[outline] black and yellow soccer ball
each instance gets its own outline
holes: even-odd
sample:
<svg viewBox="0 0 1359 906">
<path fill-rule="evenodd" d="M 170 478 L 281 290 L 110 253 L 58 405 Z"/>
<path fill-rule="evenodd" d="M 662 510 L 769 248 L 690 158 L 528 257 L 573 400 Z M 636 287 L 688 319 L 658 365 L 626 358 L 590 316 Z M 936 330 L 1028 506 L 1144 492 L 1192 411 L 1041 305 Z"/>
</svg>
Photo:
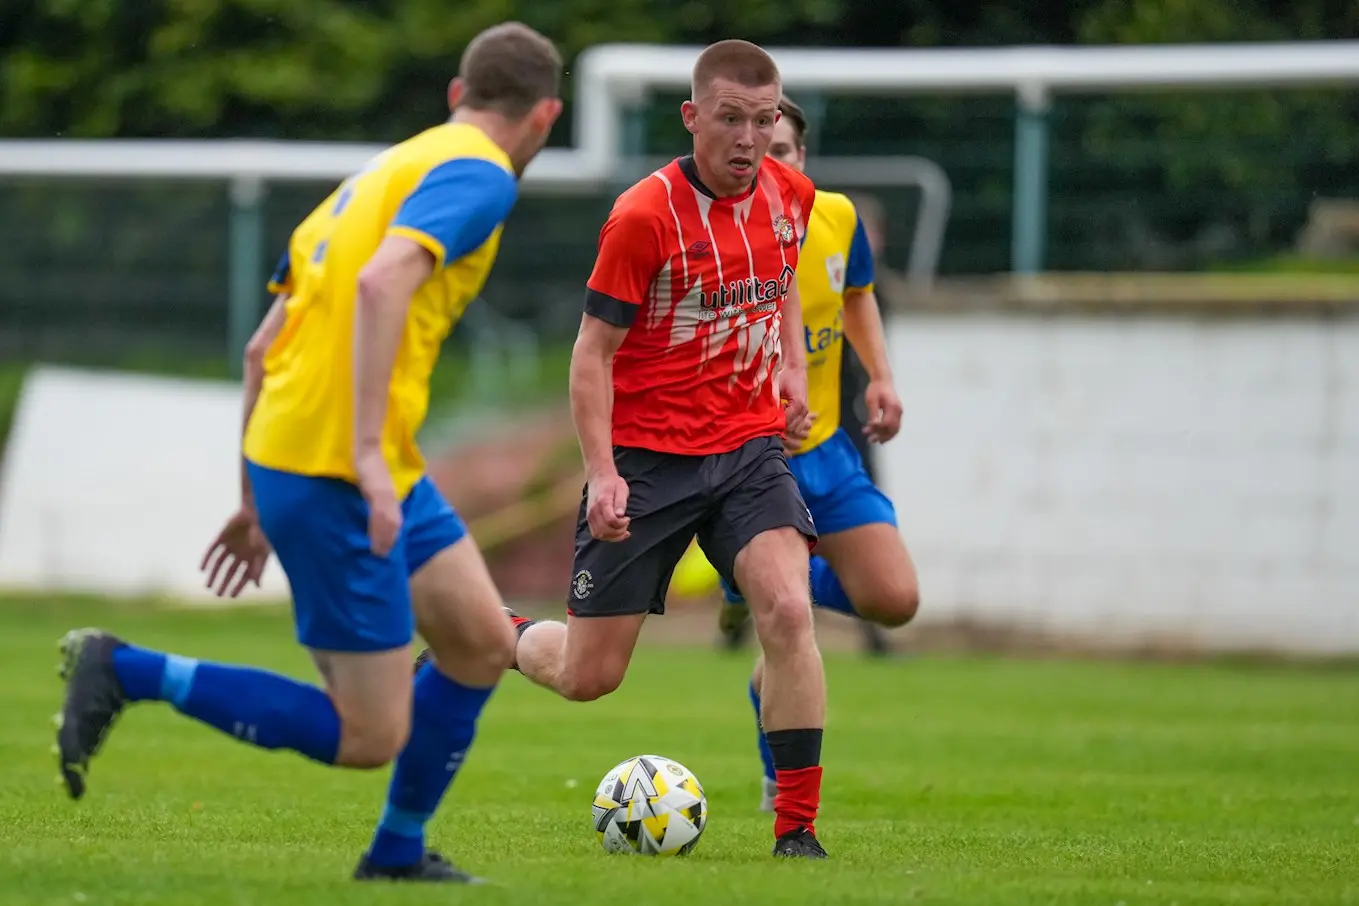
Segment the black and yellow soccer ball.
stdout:
<svg viewBox="0 0 1359 906">
<path fill-rule="evenodd" d="M 687 767 L 671 759 L 655 755 L 642 755 L 627 759 L 608 772 L 598 785 L 593 802 L 593 826 L 601 845 L 606 852 L 645 855 L 687 855 L 695 848 L 707 824 L 708 803 L 700 781 Z"/>
</svg>

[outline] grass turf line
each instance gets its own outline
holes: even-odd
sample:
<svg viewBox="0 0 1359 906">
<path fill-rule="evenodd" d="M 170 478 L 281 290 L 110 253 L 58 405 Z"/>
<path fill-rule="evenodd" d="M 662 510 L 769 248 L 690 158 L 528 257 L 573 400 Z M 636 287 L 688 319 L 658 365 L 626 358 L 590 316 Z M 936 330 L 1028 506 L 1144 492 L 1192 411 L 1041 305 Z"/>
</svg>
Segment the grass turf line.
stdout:
<svg viewBox="0 0 1359 906">
<path fill-rule="evenodd" d="M 92 768 L 87 798 L 72 804 L 55 785 L 49 719 L 59 699 L 54 641 L 70 625 L 101 624 L 133 640 L 205 658 L 244 661 L 303 677 L 312 675 L 282 610 L 167 611 L 89 601 L 0 599 L 0 698 L 6 705 L 0 752 L 0 901 L 9 906 L 48 904 L 415 904 L 448 897 L 488 904 L 602 903 L 605 899 L 690 906 L 709 895 L 730 903 L 1299 904 L 1359 903 L 1359 675 L 1355 671 L 943 658 L 873 662 L 848 654 L 826 658 L 832 699 L 821 832 L 833 860 L 824 864 L 779 864 L 770 858 L 770 819 L 754 811 L 758 770 L 744 686 L 750 659 L 700 648 L 642 649 L 621 692 L 588 706 L 561 702 L 512 673 L 490 702 L 476 747 L 432 829 L 432 841 L 462 865 L 498 883 L 494 888 L 437 893 L 426 888 L 360 886 L 346 880 L 379 810 L 388 774 L 326 770 L 289 753 L 262 754 L 157 705 L 136 706 L 123 718 Z M 643 751 L 669 755 L 694 769 L 709 793 L 712 821 L 695 854 L 685 861 L 611 857 L 599 850 L 589 826 L 594 783 L 616 762 Z"/>
</svg>

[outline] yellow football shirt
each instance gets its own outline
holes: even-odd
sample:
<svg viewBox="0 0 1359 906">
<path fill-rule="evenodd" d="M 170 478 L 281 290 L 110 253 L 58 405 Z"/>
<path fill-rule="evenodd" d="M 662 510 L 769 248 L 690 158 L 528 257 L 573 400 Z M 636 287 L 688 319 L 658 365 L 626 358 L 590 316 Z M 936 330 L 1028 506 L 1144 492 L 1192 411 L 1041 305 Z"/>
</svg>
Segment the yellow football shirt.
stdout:
<svg viewBox="0 0 1359 906">
<path fill-rule="evenodd" d="M 292 473 L 356 481 L 353 459 L 354 403 L 352 357 L 358 274 L 387 235 L 405 236 L 429 250 L 436 260 L 434 272 L 411 300 L 405 332 L 391 378 L 382 446 L 400 500 L 424 474 L 425 462 L 415 440 L 428 411 L 430 377 L 444 339 L 483 286 L 497 255 L 502 224 L 517 197 L 517 181 L 507 154 L 476 127 L 451 123 L 430 129 L 385 151 L 345 182 L 296 228 L 269 289 L 288 294 L 285 323 L 266 356 L 264 385 L 244 435 L 243 454 L 259 466 Z"/>
<path fill-rule="evenodd" d="M 802 307 L 807 364 L 809 410 L 816 415 L 809 436 L 797 453 L 808 452 L 829 439 L 840 426 L 841 379 L 844 335 L 843 331 L 844 295 L 847 290 L 871 291 L 874 279 L 873 260 L 864 229 L 851 200 L 842 194 L 818 190 L 797 268 L 797 278 Z"/>
</svg>

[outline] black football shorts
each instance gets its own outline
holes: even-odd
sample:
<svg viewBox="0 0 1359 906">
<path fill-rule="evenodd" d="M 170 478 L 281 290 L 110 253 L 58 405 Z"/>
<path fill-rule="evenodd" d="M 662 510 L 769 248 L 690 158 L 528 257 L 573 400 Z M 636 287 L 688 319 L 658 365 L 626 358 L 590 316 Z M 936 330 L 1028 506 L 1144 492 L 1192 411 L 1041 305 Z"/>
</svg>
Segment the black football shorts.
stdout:
<svg viewBox="0 0 1359 906">
<path fill-rule="evenodd" d="M 662 613 L 673 571 L 696 535 L 705 555 L 722 577 L 735 587 L 733 568 L 737 554 L 756 536 L 771 529 L 793 527 L 813 542 L 816 537 L 814 525 L 778 437 L 757 438 L 728 453 L 698 456 L 663 453 L 632 447 L 614 447 L 614 458 L 619 474 L 629 485 L 630 537 L 620 542 L 599 541 L 592 536 L 586 519 L 587 503 L 584 492 L 578 515 L 573 572 L 567 603 L 568 613 L 580 617 Z"/>
</svg>

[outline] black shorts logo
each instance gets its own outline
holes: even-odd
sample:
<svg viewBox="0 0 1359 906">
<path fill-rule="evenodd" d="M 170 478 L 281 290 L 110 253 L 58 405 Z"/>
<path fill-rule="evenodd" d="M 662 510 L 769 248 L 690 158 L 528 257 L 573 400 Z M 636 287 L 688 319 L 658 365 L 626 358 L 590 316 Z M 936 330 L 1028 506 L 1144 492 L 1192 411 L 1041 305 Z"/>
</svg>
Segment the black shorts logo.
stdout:
<svg viewBox="0 0 1359 906">
<path fill-rule="evenodd" d="M 593 588 L 592 576 L 589 570 L 580 570 L 574 577 L 572 583 L 572 592 L 575 598 L 579 600 L 584 600 L 589 594 Z"/>
</svg>

